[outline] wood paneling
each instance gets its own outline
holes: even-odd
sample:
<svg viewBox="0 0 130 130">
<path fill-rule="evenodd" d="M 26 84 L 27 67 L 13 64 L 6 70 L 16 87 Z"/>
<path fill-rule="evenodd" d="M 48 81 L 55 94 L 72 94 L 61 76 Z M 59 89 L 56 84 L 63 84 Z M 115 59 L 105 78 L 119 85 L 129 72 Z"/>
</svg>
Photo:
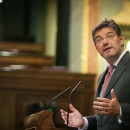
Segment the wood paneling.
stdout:
<svg viewBox="0 0 130 130">
<path fill-rule="evenodd" d="M 84 115 L 88 115 L 93 114 L 92 104 L 94 96 L 95 75 L 87 74 L 70 73 L 66 72 L 47 72 L 40 70 L 22 70 L 2 71 L 1 69 L 0 74 L 0 112 L 1 110 L 0 119 L 0 129 L 3 130 L 18 130 L 23 129 L 23 122 L 25 118 L 27 115 L 27 110 L 28 106 L 33 104 L 36 103 L 42 103 L 41 105 L 45 106 L 49 101 L 52 98 L 70 86 L 74 88 L 77 83 L 81 80 L 82 81 L 80 85 L 73 94 L 71 98 L 71 103 Z M 67 106 L 68 98 L 70 91 L 69 91 L 64 94 L 55 100 L 56 110 L 54 113 L 54 122 L 57 127 L 65 127 L 63 120 L 61 119 L 60 110 L 62 108 L 66 110 L 67 110 Z"/>
<path fill-rule="evenodd" d="M 30 68 L 42 68 L 44 66 L 53 66 L 54 64 L 54 57 L 47 56 L 43 53 L 45 53 L 44 48 L 44 44 L 36 44 L 24 42 L 0 42 L 0 67 L 7 67 L 11 65 L 25 65 L 25 67 Z"/>
</svg>

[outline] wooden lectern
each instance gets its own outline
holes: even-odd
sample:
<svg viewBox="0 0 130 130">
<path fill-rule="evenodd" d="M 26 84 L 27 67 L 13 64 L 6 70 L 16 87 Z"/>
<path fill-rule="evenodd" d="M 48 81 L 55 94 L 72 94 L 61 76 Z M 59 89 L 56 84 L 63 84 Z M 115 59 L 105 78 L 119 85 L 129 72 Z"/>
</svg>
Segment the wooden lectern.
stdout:
<svg viewBox="0 0 130 130">
<path fill-rule="evenodd" d="M 44 110 L 39 112 L 38 112 L 31 115 L 25 118 L 24 122 L 25 130 L 66 130 L 62 128 L 56 128 L 54 123 L 52 119 L 52 117 L 53 113 L 49 110 Z"/>
</svg>

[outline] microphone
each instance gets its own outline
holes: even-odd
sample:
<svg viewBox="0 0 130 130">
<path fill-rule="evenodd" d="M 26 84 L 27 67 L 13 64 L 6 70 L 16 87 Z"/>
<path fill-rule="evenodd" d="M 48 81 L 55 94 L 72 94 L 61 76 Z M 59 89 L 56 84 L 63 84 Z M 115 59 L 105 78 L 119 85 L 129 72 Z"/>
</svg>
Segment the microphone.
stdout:
<svg viewBox="0 0 130 130">
<path fill-rule="evenodd" d="M 47 109 L 48 108 L 51 102 L 63 94 L 70 89 L 72 88 L 70 87 L 68 88 L 57 95 L 51 99 L 47 105 Z"/>
<path fill-rule="evenodd" d="M 68 125 L 69 115 L 69 111 L 70 109 L 69 108 L 71 96 L 75 90 L 76 90 L 79 85 L 80 85 L 81 81 L 79 81 L 77 85 L 74 87 L 69 96 L 68 105 L 68 110 L 67 119 L 66 130 L 68 130 Z"/>
</svg>

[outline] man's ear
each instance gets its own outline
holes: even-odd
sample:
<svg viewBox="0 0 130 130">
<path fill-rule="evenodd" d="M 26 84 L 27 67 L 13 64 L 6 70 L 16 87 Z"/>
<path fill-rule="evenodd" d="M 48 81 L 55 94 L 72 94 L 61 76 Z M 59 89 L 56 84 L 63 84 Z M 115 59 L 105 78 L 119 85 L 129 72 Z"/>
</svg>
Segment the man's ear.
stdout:
<svg viewBox="0 0 130 130">
<path fill-rule="evenodd" d="M 122 33 L 119 38 L 120 38 L 121 43 L 124 47 L 124 41 L 125 37 Z"/>
</svg>

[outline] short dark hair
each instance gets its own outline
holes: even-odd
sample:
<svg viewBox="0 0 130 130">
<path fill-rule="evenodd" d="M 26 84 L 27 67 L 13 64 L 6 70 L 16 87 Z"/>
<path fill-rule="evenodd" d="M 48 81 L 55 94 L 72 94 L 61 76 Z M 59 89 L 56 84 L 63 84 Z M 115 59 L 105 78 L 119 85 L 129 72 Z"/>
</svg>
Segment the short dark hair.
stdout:
<svg viewBox="0 0 130 130">
<path fill-rule="evenodd" d="M 112 27 L 115 31 L 118 36 L 122 35 L 121 34 L 121 30 L 119 26 L 114 20 L 110 19 L 109 20 L 105 19 L 105 20 L 100 22 L 94 29 L 93 27 L 92 34 L 92 35 L 94 43 L 95 43 L 95 33 L 99 30 L 105 27 Z"/>
</svg>

